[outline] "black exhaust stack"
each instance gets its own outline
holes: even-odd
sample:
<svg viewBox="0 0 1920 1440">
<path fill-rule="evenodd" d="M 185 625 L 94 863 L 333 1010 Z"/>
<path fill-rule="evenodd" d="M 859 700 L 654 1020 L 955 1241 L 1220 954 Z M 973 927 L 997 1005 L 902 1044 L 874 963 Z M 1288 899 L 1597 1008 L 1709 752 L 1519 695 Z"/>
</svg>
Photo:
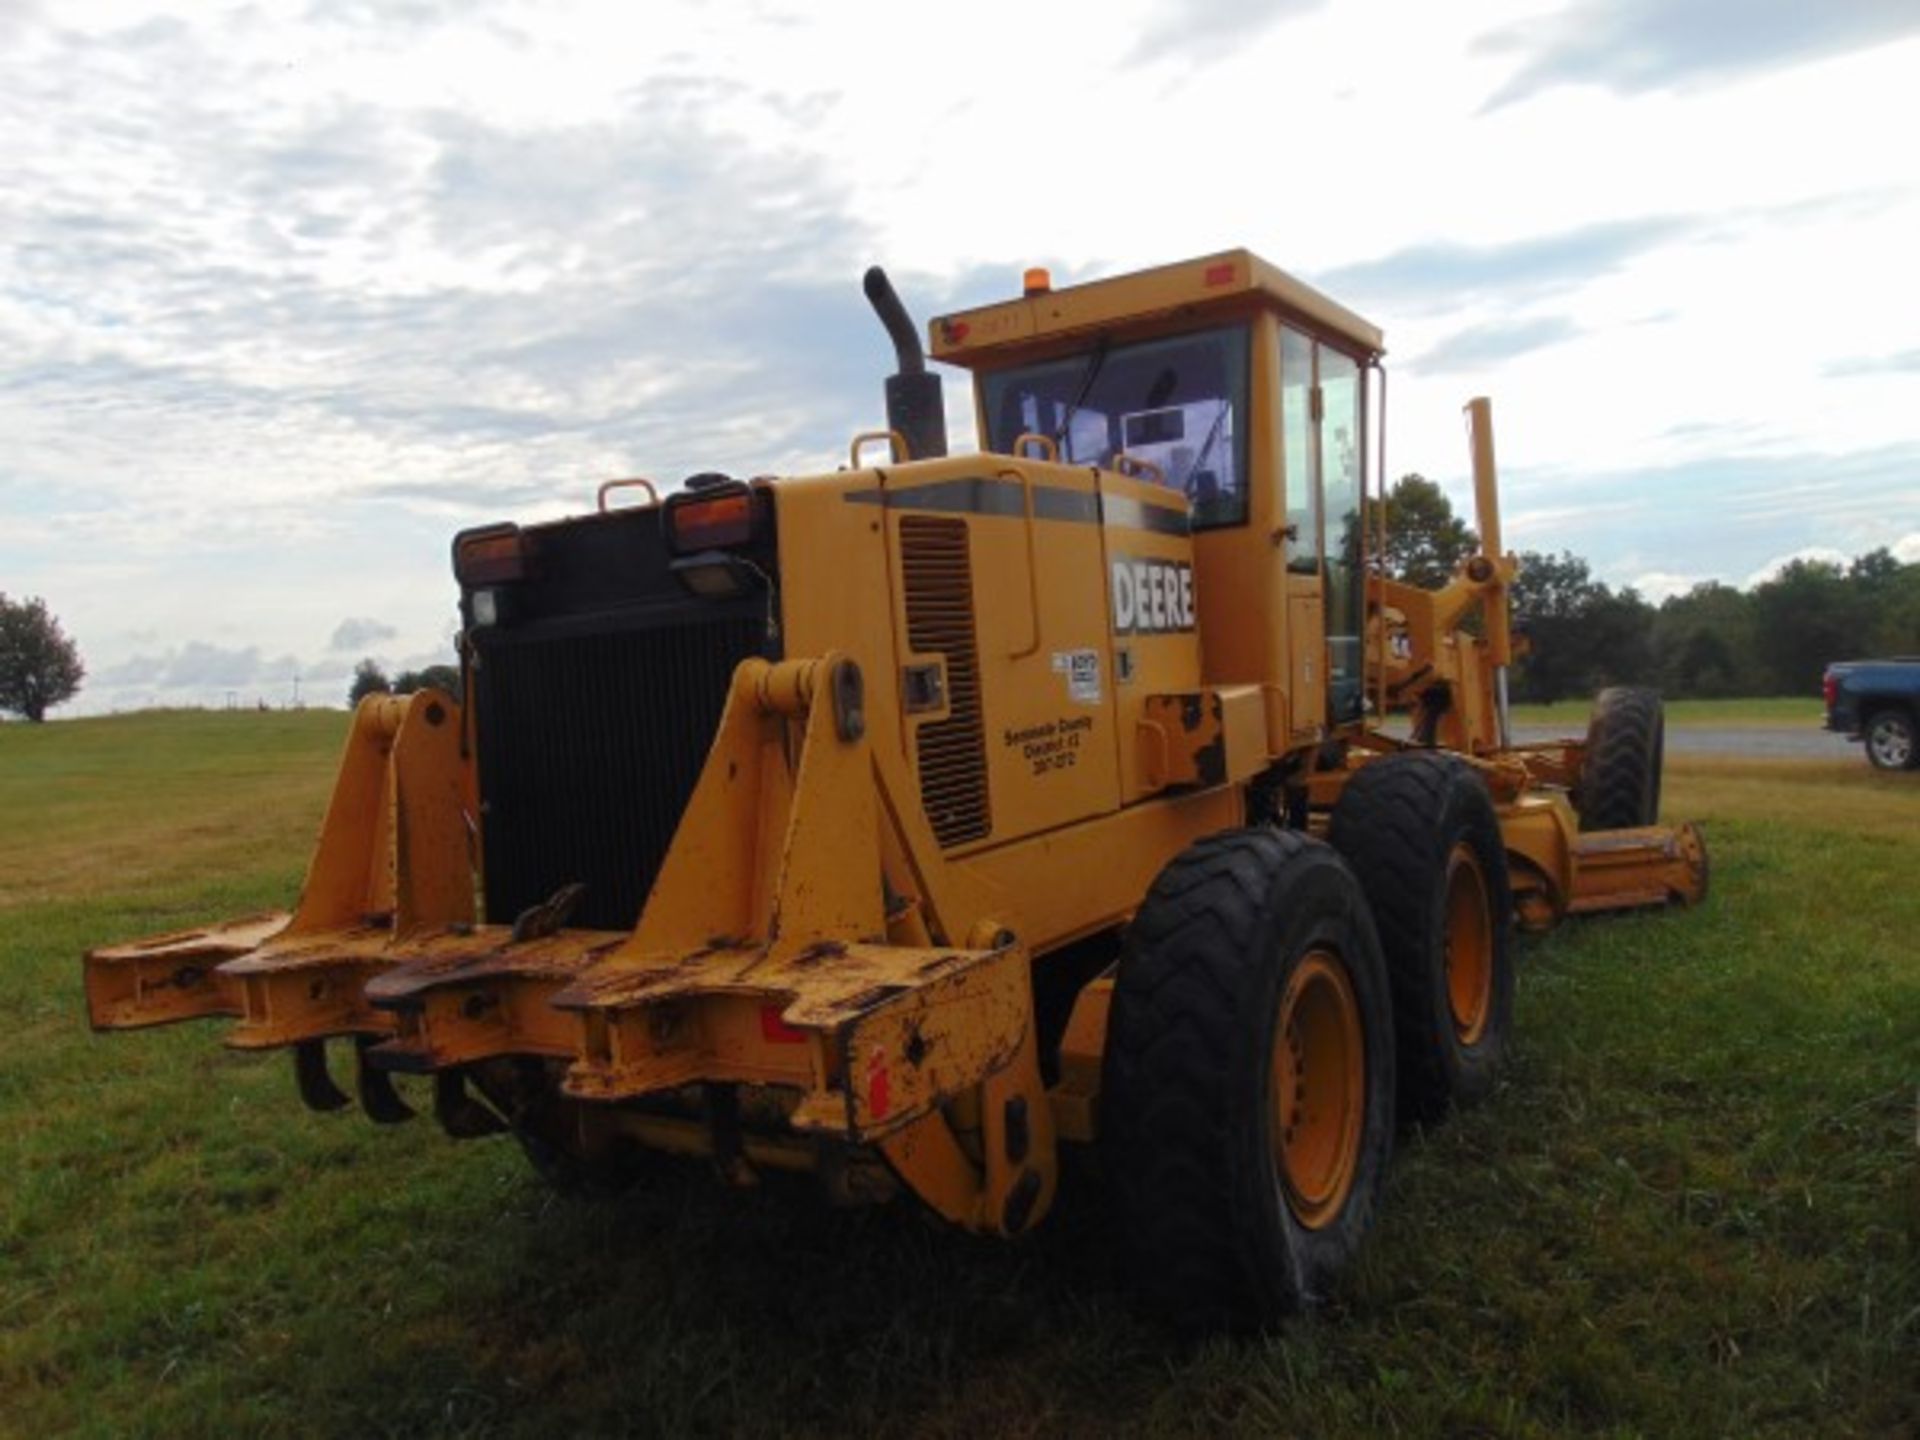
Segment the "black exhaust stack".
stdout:
<svg viewBox="0 0 1920 1440">
<path fill-rule="evenodd" d="M 888 425 L 905 439 L 911 459 L 944 457 L 947 453 L 944 401 L 940 377 L 927 371 L 924 353 L 915 328 L 884 270 L 875 265 L 866 272 L 862 288 L 895 345 L 899 370 L 884 381 Z"/>
</svg>

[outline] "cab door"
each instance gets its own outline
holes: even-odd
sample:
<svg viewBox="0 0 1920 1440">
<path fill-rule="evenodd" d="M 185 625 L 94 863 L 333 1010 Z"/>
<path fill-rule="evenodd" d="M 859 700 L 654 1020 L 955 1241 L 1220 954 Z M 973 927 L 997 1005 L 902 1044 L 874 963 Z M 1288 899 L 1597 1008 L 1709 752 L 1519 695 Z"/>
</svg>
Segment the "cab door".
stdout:
<svg viewBox="0 0 1920 1440">
<path fill-rule="evenodd" d="M 1282 438 L 1286 517 L 1289 644 L 1292 687 L 1291 723 L 1297 740 L 1359 717 L 1363 693 L 1362 463 L 1365 450 L 1361 371 L 1356 359 L 1291 327 L 1282 328 Z"/>
<path fill-rule="evenodd" d="M 1288 711 L 1294 740 L 1314 739 L 1322 732 L 1326 718 L 1326 644 L 1321 557 L 1322 491 L 1319 464 L 1318 422 L 1313 340 L 1291 327 L 1283 327 L 1281 347 L 1281 426 L 1285 524 L 1287 626 L 1290 678 Z"/>
</svg>

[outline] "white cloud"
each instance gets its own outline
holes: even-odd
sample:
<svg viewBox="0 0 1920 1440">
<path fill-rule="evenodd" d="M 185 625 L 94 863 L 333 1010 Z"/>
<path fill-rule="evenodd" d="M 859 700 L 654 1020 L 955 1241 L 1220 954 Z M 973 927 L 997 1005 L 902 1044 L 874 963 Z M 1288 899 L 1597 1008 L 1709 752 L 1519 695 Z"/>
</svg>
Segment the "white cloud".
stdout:
<svg viewBox="0 0 1920 1440">
<path fill-rule="evenodd" d="M 398 633 L 394 627 L 374 618 L 349 618 L 340 621 L 328 643 L 328 648 L 333 651 L 359 651 L 378 642 L 394 638 Z"/>
<path fill-rule="evenodd" d="M 1666 599 L 1685 594 L 1712 577 L 1661 571 L 1646 571 L 1635 576 L 1626 582 L 1650 603 L 1657 605 Z"/>
<path fill-rule="evenodd" d="M 111 697 L 119 691 L 141 692 L 163 697 L 163 703 L 190 704 L 214 702 L 227 690 L 248 690 L 289 688 L 302 669 L 299 660 L 289 655 L 265 657 L 257 646 L 232 647 L 196 640 L 166 652 L 135 654 L 94 672 L 89 683 Z M 94 695 L 96 704 L 104 697 Z"/>
<path fill-rule="evenodd" d="M 1809 546 L 1771 559 L 1748 575 L 1742 583 L 1742 588 L 1751 588 L 1775 578 L 1789 565 L 1797 561 L 1818 563 L 1844 567 L 1852 557 L 1841 551 L 1827 546 Z"/>
<path fill-rule="evenodd" d="M 857 293 L 865 264 L 887 262 L 916 315 L 1012 293 L 1022 262 L 1052 262 L 1061 282 L 1245 243 L 1368 311 L 1394 347 L 1391 461 L 1465 492 L 1459 409 L 1468 382 L 1495 395 L 1515 543 L 1585 553 L 1606 575 L 1735 576 L 1807 546 L 1848 555 L 1920 530 L 1909 396 L 1920 293 L 1904 279 L 1920 242 L 1920 198 L 1907 137 L 1920 131 L 1910 6 L 1877 0 L 1828 25 L 1771 6 L 1750 25 L 1706 23 L 1644 0 L 1484 0 L 1467 14 L 1415 0 L 1218 0 L 1045 7 L 995 0 L 960 9 L 493 1 L 319 7 L 277 2 L 236 8 L 0 6 L 0 143 L 10 182 L 0 216 L 0 575 L 50 599 L 96 672 L 80 703 L 120 703 L 101 676 L 171 664 L 191 648 L 323 663 L 337 644 L 419 656 L 439 648 L 453 607 L 445 540 L 461 524 L 578 511 L 604 476 L 827 469 L 878 415 L 888 348 Z M 937 56 L 941 76 L 1007 75 L 1009 34 L 1073 83 L 930 86 L 926 65 L 860 65 L 863 54 Z M 1248 135 L 1285 157 L 1286 184 L 1247 185 Z M 350 644 L 327 626 L 344 615 L 391 631 Z M 1820 304 L 1760 303 L 1805 282 Z"/>
</svg>

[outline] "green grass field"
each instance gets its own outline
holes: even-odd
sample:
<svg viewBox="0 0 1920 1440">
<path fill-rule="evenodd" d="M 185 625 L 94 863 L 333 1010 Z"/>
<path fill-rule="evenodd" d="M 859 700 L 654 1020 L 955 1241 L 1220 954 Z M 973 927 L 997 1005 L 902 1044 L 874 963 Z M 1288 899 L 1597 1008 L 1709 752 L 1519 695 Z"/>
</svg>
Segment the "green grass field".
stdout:
<svg viewBox="0 0 1920 1440">
<path fill-rule="evenodd" d="M 1722 727 L 1732 729 L 1771 728 L 1804 728 L 1821 730 L 1825 713 L 1822 699 L 1815 697 L 1770 697 L 1718 700 L 1676 700 L 1665 703 L 1667 724 L 1678 727 Z M 1512 713 L 1517 725 L 1566 726 L 1570 735 L 1583 732 L 1591 703 L 1585 698 L 1548 705 L 1536 704 L 1514 705 Z"/>
<path fill-rule="evenodd" d="M 344 715 L 158 714 L 0 731 L 0 1435 L 831 1433 L 845 1435 L 1275 1434 L 1914 1434 L 1920 1420 L 1920 775 L 1881 777 L 1860 764 L 1679 760 L 1668 770 L 1668 813 L 1704 819 L 1714 851 L 1714 894 L 1701 910 L 1579 923 L 1523 948 L 1515 1063 L 1490 1104 L 1401 1143 L 1381 1224 L 1345 1291 L 1325 1312 L 1268 1339 L 1182 1343 L 1129 1301 L 1096 1188 L 1082 1175 L 1039 1235 L 1000 1245 L 935 1229 L 911 1210 L 833 1211 L 793 1185 L 728 1193 L 693 1166 L 629 1200 L 579 1203 L 550 1196 L 507 1143 L 453 1144 L 427 1120 L 391 1129 L 300 1108 L 288 1065 L 222 1051 L 211 1026 L 95 1038 L 84 1023 L 77 956 L 86 946 L 292 899 L 344 731 Z"/>
</svg>

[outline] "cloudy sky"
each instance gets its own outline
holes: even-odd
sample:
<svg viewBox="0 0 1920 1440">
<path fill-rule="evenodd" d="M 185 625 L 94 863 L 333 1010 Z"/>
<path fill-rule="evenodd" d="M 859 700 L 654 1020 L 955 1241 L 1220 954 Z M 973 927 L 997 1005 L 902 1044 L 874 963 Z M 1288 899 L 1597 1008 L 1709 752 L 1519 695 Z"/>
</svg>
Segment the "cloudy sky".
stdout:
<svg viewBox="0 0 1920 1440">
<path fill-rule="evenodd" d="M 71 713 L 152 703 L 305 698 L 337 703 L 361 654 L 402 666 L 446 658 L 454 613 L 446 541 L 460 525 L 583 510 L 602 477 L 830 469 L 853 431 L 876 423 L 890 353 L 857 288 L 865 264 L 886 263 L 917 316 L 1014 294 L 1023 265 L 1049 264 L 1059 284 L 1243 244 L 1329 291 L 1386 329 L 1392 370 L 1390 470 L 1421 469 L 1466 499 L 1461 402 L 1495 396 L 1511 546 L 1577 550 L 1606 578 L 1659 596 L 1709 576 L 1742 583 L 1796 552 L 1851 554 L 1885 543 L 1920 561 L 1920 4 L 1912 0 L 1277 0 L 1109 0 L 1096 4 L 522 4 L 472 0 L 173 6 L 0 2 L 0 591 L 43 595 L 84 649 L 92 679 Z"/>
</svg>

